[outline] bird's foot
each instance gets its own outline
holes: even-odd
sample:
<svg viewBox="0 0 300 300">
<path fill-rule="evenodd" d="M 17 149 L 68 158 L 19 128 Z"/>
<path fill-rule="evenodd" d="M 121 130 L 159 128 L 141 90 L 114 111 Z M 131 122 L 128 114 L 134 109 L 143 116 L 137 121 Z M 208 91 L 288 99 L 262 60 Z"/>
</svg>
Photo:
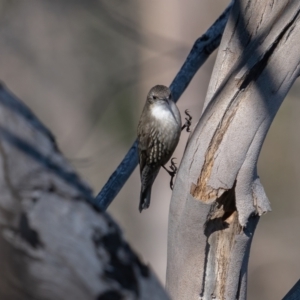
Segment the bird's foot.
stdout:
<svg viewBox="0 0 300 300">
<path fill-rule="evenodd" d="M 164 166 L 162 166 L 168 173 L 171 176 L 170 185 L 171 190 L 173 190 L 173 180 L 177 172 L 177 168 L 175 163 L 174 160 L 175 159 L 177 158 L 173 158 L 171 159 L 171 163 L 170 167 L 171 171 L 169 170 Z"/>
<path fill-rule="evenodd" d="M 188 116 L 185 119 L 186 121 L 184 125 L 182 126 L 181 130 L 184 130 L 186 127 L 186 131 L 188 132 L 192 131 L 190 129 L 192 117 L 189 113 L 189 112 L 186 108 L 185 113 Z"/>
</svg>

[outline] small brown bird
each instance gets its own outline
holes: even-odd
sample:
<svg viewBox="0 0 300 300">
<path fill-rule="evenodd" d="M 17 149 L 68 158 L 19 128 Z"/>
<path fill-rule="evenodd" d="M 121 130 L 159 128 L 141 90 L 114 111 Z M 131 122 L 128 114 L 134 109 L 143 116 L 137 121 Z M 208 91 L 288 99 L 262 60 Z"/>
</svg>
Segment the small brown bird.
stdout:
<svg viewBox="0 0 300 300">
<path fill-rule="evenodd" d="M 173 162 L 171 168 L 173 172 L 167 170 L 164 166 L 171 157 L 178 143 L 182 129 L 180 113 L 175 103 L 173 102 L 171 92 L 168 87 L 161 85 L 155 85 L 148 94 L 146 102 L 138 126 L 138 146 L 140 170 L 141 182 L 141 189 L 139 209 L 140 213 L 144 209 L 148 208 L 150 204 L 151 192 L 152 185 L 161 167 L 165 168 L 170 175 L 174 176 L 176 172 L 174 163 Z"/>
</svg>

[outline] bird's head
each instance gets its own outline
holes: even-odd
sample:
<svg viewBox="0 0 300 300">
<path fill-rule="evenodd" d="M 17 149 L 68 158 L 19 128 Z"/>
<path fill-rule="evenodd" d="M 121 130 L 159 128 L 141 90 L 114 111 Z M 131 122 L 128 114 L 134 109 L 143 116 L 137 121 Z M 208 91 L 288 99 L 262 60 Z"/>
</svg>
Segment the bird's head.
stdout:
<svg viewBox="0 0 300 300">
<path fill-rule="evenodd" d="M 167 87 L 163 85 L 156 85 L 150 90 L 147 96 L 147 101 L 151 104 L 164 104 L 168 103 L 169 100 L 172 100 L 172 97 L 171 90 Z"/>
</svg>

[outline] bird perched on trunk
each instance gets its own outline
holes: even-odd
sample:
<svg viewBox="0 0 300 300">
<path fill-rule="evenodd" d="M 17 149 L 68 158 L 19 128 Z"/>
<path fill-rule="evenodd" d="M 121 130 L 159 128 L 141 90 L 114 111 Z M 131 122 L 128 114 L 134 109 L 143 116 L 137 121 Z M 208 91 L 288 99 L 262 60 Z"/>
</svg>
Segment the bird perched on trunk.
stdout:
<svg viewBox="0 0 300 300">
<path fill-rule="evenodd" d="M 148 93 L 147 98 L 138 126 L 138 146 L 141 182 L 141 189 L 139 209 L 140 213 L 144 209 L 148 208 L 150 204 L 151 192 L 152 185 L 161 167 L 165 168 L 171 176 L 175 176 L 175 166 L 172 160 L 173 172 L 166 169 L 164 166 L 171 157 L 178 143 L 181 132 L 181 118 L 180 113 L 175 103 L 173 102 L 171 92 L 168 87 L 161 85 L 156 85 Z"/>
</svg>

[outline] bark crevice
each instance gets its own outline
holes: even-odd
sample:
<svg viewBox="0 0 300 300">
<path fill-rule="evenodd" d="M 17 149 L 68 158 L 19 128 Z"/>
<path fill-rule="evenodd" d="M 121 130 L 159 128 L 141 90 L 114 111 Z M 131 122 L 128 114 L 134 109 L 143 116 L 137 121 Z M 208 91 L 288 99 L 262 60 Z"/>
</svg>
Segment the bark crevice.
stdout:
<svg viewBox="0 0 300 300">
<path fill-rule="evenodd" d="M 235 203 L 235 183 L 232 188 L 222 194 L 222 196 L 218 198 L 212 206 L 206 222 L 204 231 L 207 238 L 206 259 L 201 297 L 206 296 L 210 294 L 212 298 L 225 299 L 225 295 L 226 285 L 231 257 L 231 253 L 235 243 L 235 236 L 242 233 L 242 228 L 239 223 L 238 218 L 238 214 Z M 211 285 L 211 281 L 216 284 Z"/>
</svg>

